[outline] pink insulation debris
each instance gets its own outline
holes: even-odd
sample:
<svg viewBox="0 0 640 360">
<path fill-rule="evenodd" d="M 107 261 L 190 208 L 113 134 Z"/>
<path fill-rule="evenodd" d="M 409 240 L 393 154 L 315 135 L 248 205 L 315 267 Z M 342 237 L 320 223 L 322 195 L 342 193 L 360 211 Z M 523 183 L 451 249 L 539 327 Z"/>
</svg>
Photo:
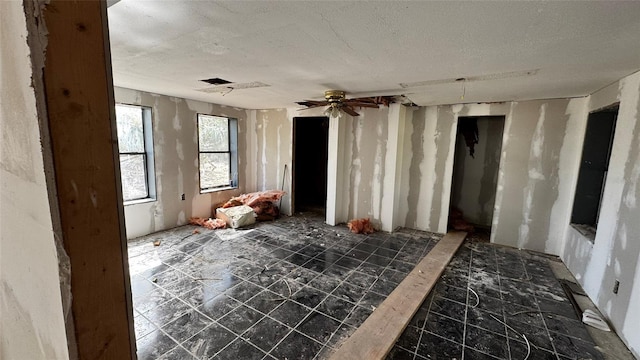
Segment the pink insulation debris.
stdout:
<svg viewBox="0 0 640 360">
<path fill-rule="evenodd" d="M 213 230 L 222 228 L 222 229 L 226 228 L 226 224 L 225 221 L 217 218 L 213 219 L 212 218 L 206 219 L 205 218 L 193 217 L 194 218 L 190 218 L 189 223 L 193 225 L 198 225 Z"/>
<path fill-rule="evenodd" d="M 360 219 L 354 219 L 348 222 L 348 226 L 350 230 L 354 233 L 357 233 L 370 234 L 376 231 L 375 230 L 372 225 L 369 218 L 364 218 Z"/>
</svg>

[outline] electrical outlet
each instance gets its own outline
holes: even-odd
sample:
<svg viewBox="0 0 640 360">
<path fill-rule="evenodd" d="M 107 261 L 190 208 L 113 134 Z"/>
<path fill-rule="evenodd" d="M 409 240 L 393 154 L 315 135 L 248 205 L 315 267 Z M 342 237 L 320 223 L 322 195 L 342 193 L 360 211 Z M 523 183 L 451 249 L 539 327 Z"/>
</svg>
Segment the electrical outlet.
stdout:
<svg viewBox="0 0 640 360">
<path fill-rule="evenodd" d="M 181 196 L 181 200 L 183 200 L 184 202 L 185 198 L 185 194 L 182 194 Z"/>
<path fill-rule="evenodd" d="M 613 292 L 614 294 L 618 294 L 620 283 L 618 280 L 616 280 L 614 285 Z"/>
</svg>

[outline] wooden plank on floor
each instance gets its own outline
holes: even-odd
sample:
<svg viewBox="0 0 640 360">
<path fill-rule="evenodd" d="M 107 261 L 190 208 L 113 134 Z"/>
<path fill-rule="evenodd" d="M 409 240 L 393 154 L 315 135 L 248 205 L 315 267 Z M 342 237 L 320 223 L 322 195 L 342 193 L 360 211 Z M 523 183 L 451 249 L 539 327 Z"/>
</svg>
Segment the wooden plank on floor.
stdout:
<svg viewBox="0 0 640 360">
<path fill-rule="evenodd" d="M 467 232 L 448 232 L 414 269 L 364 322 L 333 354 L 330 358 L 335 360 L 376 359 L 384 359 L 394 345 L 437 281 L 457 250 L 463 242 Z"/>
</svg>

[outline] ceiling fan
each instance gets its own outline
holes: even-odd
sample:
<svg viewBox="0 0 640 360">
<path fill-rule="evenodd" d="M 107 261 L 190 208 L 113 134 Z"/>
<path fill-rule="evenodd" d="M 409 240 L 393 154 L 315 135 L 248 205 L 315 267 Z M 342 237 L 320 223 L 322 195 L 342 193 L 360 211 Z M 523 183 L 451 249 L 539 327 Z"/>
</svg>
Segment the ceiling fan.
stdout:
<svg viewBox="0 0 640 360">
<path fill-rule="evenodd" d="M 379 105 L 383 105 L 388 106 L 389 104 L 394 102 L 394 98 L 390 96 L 367 97 L 346 99 L 346 92 L 339 90 L 327 90 L 324 95 L 325 101 L 306 100 L 297 103 L 297 104 L 308 107 L 305 110 L 318 107 L 329 106 L 325 111 L 326 116 L 339 117 L 342 111 L 352 116 L 360 116 L 353 108 L 360 107 L 379 108 Z"/>
</svg>

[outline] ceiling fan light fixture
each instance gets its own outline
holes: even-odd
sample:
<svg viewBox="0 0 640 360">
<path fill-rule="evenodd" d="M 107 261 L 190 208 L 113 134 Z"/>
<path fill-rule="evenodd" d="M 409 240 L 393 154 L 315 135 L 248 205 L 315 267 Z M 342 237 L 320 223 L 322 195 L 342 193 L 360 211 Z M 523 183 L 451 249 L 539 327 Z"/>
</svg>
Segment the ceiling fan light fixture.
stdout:
<svg viewBox="0 0 640 360">
<path fill-rule="evenodd" d="M 337 103 L 332 103 L 324 112 L 325 115 L 328 116 L 335 118 L 340 118 L 342 114 L 339 108 Z"/>
</svg>

